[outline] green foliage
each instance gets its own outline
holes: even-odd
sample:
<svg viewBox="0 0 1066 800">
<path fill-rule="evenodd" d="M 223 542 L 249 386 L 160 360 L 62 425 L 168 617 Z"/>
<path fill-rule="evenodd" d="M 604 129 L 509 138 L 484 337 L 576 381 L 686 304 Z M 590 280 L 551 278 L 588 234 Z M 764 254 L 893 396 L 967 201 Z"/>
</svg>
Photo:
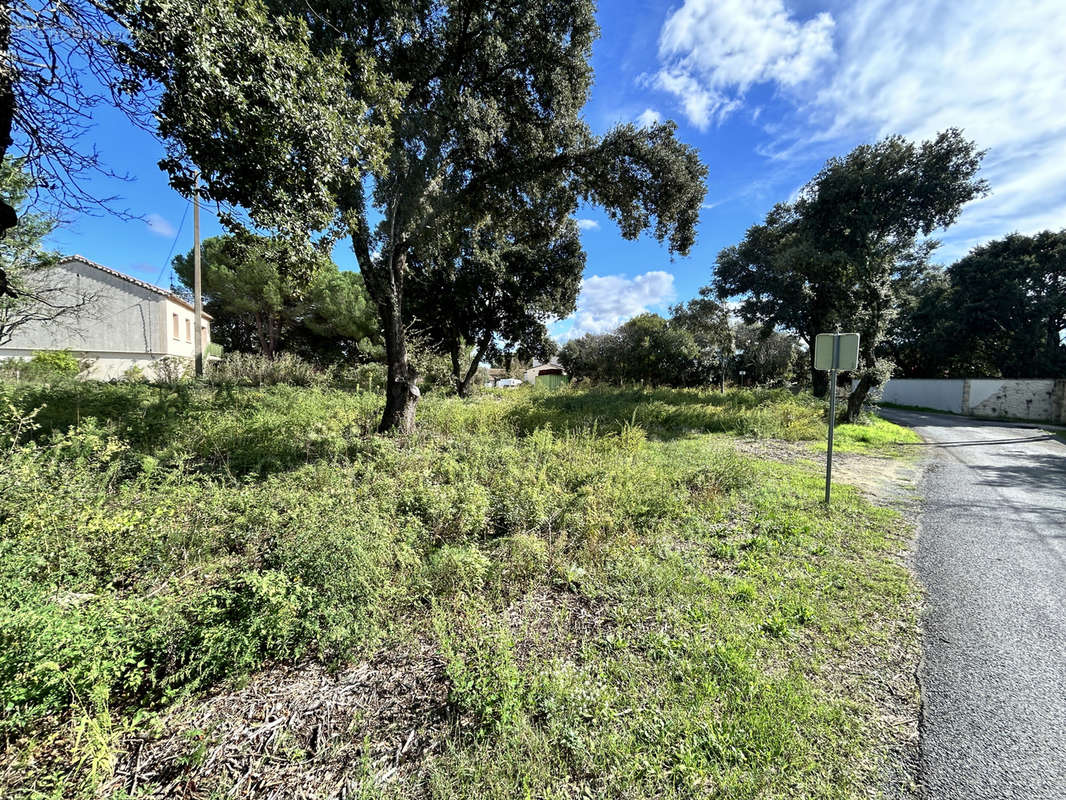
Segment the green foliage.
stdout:
<svg viewBox="0 0 1066 800">
<path fill-rule="evenodd" d="M 752 226 L 741 243 L 721 251 L 716 262 L 714 288 L 720 298 L 741 296 L 740 312 L 747 322 L 759 322 L 767 330 L 780 328 L 797 333 L 812 353 L 815 335 L 837 329 L 858 331 L 861 344 L 858 384 L 848 399 L 847 418 L 856 420 L 870 392 L 890 376 L 891 366 L 877 352 L 899 310 L 902 293 L 925 268 L 935 242 L 919 239 L 953 223 L 965 203 L 986 192 L 986 183 L 976 177 L 983 153 L 957 129 L 948 129 L 931 140 L 916 144 L 896 135 L 856 148 L 843 158 L 832 158 L 800 192 L 797 201 L 775 205 L 762 225 Z M 812 370 L 812 381 L 819 396 L 827 390 L 824 373 Z"/>
<path fill-rule="evenodd" d="M 759 326 L 740 323 L 734 330 L 736 348 L 739 352 L 733 360 L 736 370 L 745 370 L 744 382 L 759 385 L 783 385 L 806 373 L 803 354 L 794 337 L 774 330 L 768 331 Z"/>
<path fill-rule="evenodd" d="M 288 350 L 321 361 L 353 360 L 379 354 L 380 331 L 376 314 L 370 305 L 359 273 L 340 272 L 333 260 L 317 250 L 294 247 L 290 241 L 245 233 L 208 238 L 202 245 L 202 282 L 206 311 L 213 316 L 212 337 L 231 350 L 256 353 L 269 358 Z M 174 258 L 175 273 L 187 290 L 193 286 L 194 257 L 192 251 Z"/>
<path fill-rule="evenodd" d="M 152 380 L 156 383 L 164 385 L 173 386 L 189 380 L 194 376 L 194 365 L 191 358 L 180 356 L 165 356 L 153 362 L 151 366 Z"/>
<path fill-rule="evenodd" d="M 57 350 L 55 351 L 36 351 L 29 360 L 7 359 L 0 361 L 0 380 L 46 383 L 61 381 L 68 381 L 74 378 L 83 370 L 84 366 L 70 351 Z"/>
<path fill-rule="evenodd" d="M 487 578 L 492 562 L 474 547 L 455 546 L 446 544 L 429 558 L 429 568 L 430 578 L 434 589 L 437 593 L 445 595 L 456 593 L 476 593 L 482 589 Z"/>
<path fill-rule="evenodd" d="M 54 350 L 50 351 L 37 351 L 30 360 L 30 365 L 46 371 L 50 371 L 58 375 L 73 376 L 78 374 L 81 369 L 80 363 L 68 350 Z"/>
<path fill-rule="evenodd" d="M 955 375 L 1024 378 L 1066 377 L 1066 229 L 1057 233 L 1047 231 L 1031 236 L 1014 234 L 978 247 L 947 269 L 950 282 L 949 302 L 937 309 L 947 317 L 946 334 L 954 356 L 951 372 Z"/>
<path fill-rule="evenodd" d="M 461 614 L 456 626 L 456 619 L 437 618 L 435 627 L 451 688 L 449 700 L 462 711 L 473 716 L 477 721 L 479 734 L 483 735 L 512 726 L 519 720 L 522 704 L 523 677 L 516 664 L 513 641 L 506 629 L 488 627 L 466 614 Z"/>
<path fill-rule="evenodd" d="M 345 169 L 381 167 L 399 88 L 382 75 L 372 53 L 358 48 L 342 55 L 337 46 L 316 47 L 323 33 L 304 19 L 308 9 L 301 4 L 268 3 L 257 0 L 210 0 L 206 2 L 115 0 L 109 5 L 131 38 L 123 57 L 139 80 L 128 89 L 161 87 L 156 116 L 160 135 L 167 142 L 167 156 L 161 163 L 179 192 L 190 195 L 196 174 L 201 177 L 203 197 L 247 210 L 259 228 L 283 232 L 289 241 L 305 241 L 309 232 L 327 230 L 336 220 L 336 200 Z"/>
<path fill-rule="evenodd" d="M 813 439 L 824 436 L 821 403 L 782 391 L 737 391 L 577 389 L 488 393 L 476 401 L 430 396 L 419 433 L 406 439 L 371 436 L 382 405 L 379 395 L 322 388 L 77 383 L 3 387 L 0 494 L 0 727 L 11 742 L 28 742 L 86 718 L 99 727 L 99 759 L 64 759 L 63 773 L 88 779 L 90 762 L 111 770 L 109 733 L 137 726 L 138 713 L 234 686 L 254 670 L 313 661 L 339 666 L 424 642 L 441 665 L 456 726 L 421 778 L 445 795 L 477 797 L 576 786 L 596 774 L 606 794 L 635 790 L 643 796 L 699 796 L 710 781 L 740 795 L 839 796 L 872 772 L 878 717 L 866 705 L 874 678 L 850 673 L 840 686 L 827 680 L 838 654 L 853 668 L 856 652 L 887 670 L 911 631 L 903 615 L 911 596 L 892 519 L 841 486 L 831 512 L 822 508 L 820 469 L 759 462 L 737 453 L 722 433 Z M 30 759 L 5 782 L 41 774 L 49 762 Z M 204 765 L 192 757 L 174 768 L 192 774 Z"/>
<path fill-rule="evenodd" d="M 223 355 L 219 360 L 209 362 L 205 377 L 208 383 L 219 386 L 271 386 L 279 384 L 287 384 L 295 386 L 323 385 L 329 380 L 327 375 L 299 357 L 289 353 L 283 353 L 274 358 L 256 354 L 235 352 Z"/>
<path fill-rule="evenodd" d="M 549 356 L 546 320 L 568 316 L 574 309 L 585 261 L 574 219 L 566 219 L 563 225 L 546 224 L 545 208 L 531 207 L 528 211 L 529 218 L 516 220 L 513 230 L 476 229 L 457 238 L 450 253 L 441 245 L 427 247 L 418 253 L 418 264 L 405 296 L 408 312 L 435 347 L 452 357 L 452 377 L 459 395 L 466 396 L 474 380 L 480 363 L 498 349 L 508 352 L 518 349 L 540 359 Z M 464 359 L 464 344 L 473 343 L 473 354 Z"/>
<path fill-rule="evenodd" d="M 694 386 L 708 384 L 714 374 L 721 374 L 723 350 L 729 346 L 723 343 L 731 340 L 727 324 L 724 332 L 693 302 L 688 309 L 678 308 L 679 315 L 670 321 L 649 312 L 633 318 L 611 333 L 598 335 L 590 334 L 568 341 L 559 352 L 558 360 L 573 378 L 616 383 L 639 382 L 658 386 Z"/>
</svg>

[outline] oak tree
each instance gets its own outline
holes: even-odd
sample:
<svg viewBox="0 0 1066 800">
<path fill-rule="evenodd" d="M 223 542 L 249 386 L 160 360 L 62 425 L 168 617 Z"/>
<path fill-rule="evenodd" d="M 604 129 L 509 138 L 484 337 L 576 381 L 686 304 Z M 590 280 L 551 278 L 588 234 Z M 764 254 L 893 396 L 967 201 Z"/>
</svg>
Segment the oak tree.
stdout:
<svg viewBox="0 0 1066 800">
<path fill-rule="evenodd" d="M 986 183 L 976 177 L 983 154 L 958 129 L 951 129 L 919 144 L 895 135 L 854 149 L 847 156 L 831 159 L 801 191 L 794 202 L 775 205 L 763 224 L 751 227 L 742 242 L 719 253 L 713 285 L 720 298 L 740 296 L 740 314 L 749 322 L 759 321 L 767 330 L 782 328 L 793 331 L 807 344 L 816 393 L 826 393 L 825 374 L 813 371 L 813 345 L 816 334 L 843 328 L 860 332 L 861 351 L 857 385 L 848 398 L 847 418 L 856 419 L 870 391 L 882 384 L 891 373 L 891 364 L 877 352 L 899 309 L 898 289 L 909 273 L 924 269 L 935 243 L 924 237 L 955 222 L 964 204 L 986 191 Z"/>
<path fill-rule="evenodd" d="M 259 225 L 272 229 L 288 225 L 346 226 L 363 278 L 382 321 L 388 370 L 387 395 L 380 430 L 412 430 L 418 394 L 417 373 L 408 360 L 405 294 L 421 250 L 458 251 L 450 241 L 482 230 L 513 231 L 529 197 L 550 200 L 544 219 L 559 224 L 574 213 L 580 200 L 602 206 L 631 240 L 647 230 L 673 252 L 687 253 L 694 241 L 706 173 L 694 150 L 677 141 L 671 122 L 643 128 L 623 124 L 598 137 L 579 116 L 593 79 L 589 61 L 596 28 L 591 0 L 526 0 L 516 3 L 427 0 L 398 4 L 354 4 L 323 0 L 212 0 L 207 11 L 223 42 L 208 44 L 183 32 L 176 40 L 164 23 L 135 38 L 141 51 L 159 52 L 160 62 L 138 62 L 165 87 L 160 130 L 178 144 L 168 166 L 176 183 L 188 185 L 195 165 L 203 172 L 211 197 L 244 207 Z M 265 25 L 271 42 L 283 41 L 282 63 L 295 62 L 294 85 L 279 95 L 276 81 L 234 82 L 217 65 L 232 56 L 240 73 L 248 63 L 273 69 L 278 47 L 268 47 L 217 7 L 247 6 L 253 16 L 252 32 Z M 179 32 L 191 26 L 203 37 L 207 25 L 183 17 Z"/>
</svg>

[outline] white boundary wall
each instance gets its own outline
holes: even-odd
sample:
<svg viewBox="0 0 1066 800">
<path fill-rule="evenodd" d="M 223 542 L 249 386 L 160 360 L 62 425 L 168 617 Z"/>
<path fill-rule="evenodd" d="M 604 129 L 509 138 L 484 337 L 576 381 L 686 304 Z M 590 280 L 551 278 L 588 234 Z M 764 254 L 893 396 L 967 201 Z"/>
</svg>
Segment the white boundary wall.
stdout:
<svg viewBox="0 0 1066 800">
<path fill-rule="evenodd" d="M 918 406 L 948 411 L 959 414 L 963 413 L 963 393 L 965 381 L 961 379 L 891 379 L 885 385 L 882 392 L 881 401 L 901 405 Z"/>
<path fill-rule="evenodd" d="M 891 379 L 883 387 L 881 401 L 888 403 L 922 407 L 987 418 L 1010 418 L 1066 424 L 1066 380 L 954 379 Z"/>
</svg>

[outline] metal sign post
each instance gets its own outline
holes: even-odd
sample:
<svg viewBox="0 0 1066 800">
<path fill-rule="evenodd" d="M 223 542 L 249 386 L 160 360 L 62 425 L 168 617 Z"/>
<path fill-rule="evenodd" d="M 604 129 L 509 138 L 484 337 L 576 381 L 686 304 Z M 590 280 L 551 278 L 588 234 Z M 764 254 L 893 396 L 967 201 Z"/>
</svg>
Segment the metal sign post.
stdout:
<svg viewBox="0 0 1066 800">
<path fill-rule="evenodd" d="M 839 363 L 840 347 L 840 335 L 834 335 L 833 350 L 833 366 L 829 372 L 830 410 L 828 430 L 828 440 L 826 466 L 825 503 L 828 507 L 830 501 L 832 470 L 832 462 L 837 396 L 837 367 Z"/>
<path fill-rule="evenodd" d="M 838 371 L 847 371 L 856 369 L 858 364 L 858 347 L 859 337 L 857 333 L 838 333 L 820 334 L 816 336 L 814 365 L 816 369 L 829 370 L 830 407 L 828 429 L 828 440 L 826 466 L 825 501 L 826 505 L 830 504 L 833 447 L 837 398 L 837 379 Z"/>
</svg>

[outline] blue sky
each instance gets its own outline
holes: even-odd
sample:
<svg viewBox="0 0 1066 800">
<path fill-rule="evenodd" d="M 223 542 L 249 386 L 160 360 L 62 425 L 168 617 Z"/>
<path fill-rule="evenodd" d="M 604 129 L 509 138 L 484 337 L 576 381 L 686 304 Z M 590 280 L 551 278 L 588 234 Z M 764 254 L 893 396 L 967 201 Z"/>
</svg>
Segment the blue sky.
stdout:
<svg viewBox="0 0 1066 800">
<path fill-rule="evenodd" d="M 993 194 L 969 205 L 956 225 L 944 234 L 939 260 L 948 263 L 978 243 L 1016 230 L 1025 233 L 1066 227 L 1066 22 L 1066 4 L 1058 0 L 858 0 L 849 4 L 782 0 L 687 0 L 675 3 L 604 0 L 598 13 L 602 34 L 594 49 L 595 85 L 584 115 L 598 133 L 619 122 L 674 119 L 681 139 L 697 147 L 710 172 L 698 243 L 688 257 L 672 257 L 651 238 L 627 243 L 598 208 L 579 212 L 588 262 L 577 314 L 551 326 L 558 338 L 611 329 L 642 310 L 663 311 L 672 302 L 688 298 L 710 279 L 717 251 L 735 242 L 778 200 L 786 200 L 831 156 L 893 132 L 922 139 L 948 126 L 959 126 L 987 152 L 983 171 Z M 114 112 L 101 110 L 91 137 L 108 167 L 131 176 L 132 181 L 111 184 L 98 178 L 96 189 L 123 196 L 120 204 L 144 220 L 125 221 L 108 215 L 75 219 L 53 238 L 55 246 L 165 286 L 169 279 L 168 253 L 188 250 L 192 240 L 191 210 L 181 226 L 188 203 L 169 188 L 157 165 L 162 145 Z M 202 236 L 221 232 L 217 221 L 207 208 L 202 217 Z M 334 255 L 341 267 L 354 267 L 354 256 L 342 245 Z"/>
</svg>

